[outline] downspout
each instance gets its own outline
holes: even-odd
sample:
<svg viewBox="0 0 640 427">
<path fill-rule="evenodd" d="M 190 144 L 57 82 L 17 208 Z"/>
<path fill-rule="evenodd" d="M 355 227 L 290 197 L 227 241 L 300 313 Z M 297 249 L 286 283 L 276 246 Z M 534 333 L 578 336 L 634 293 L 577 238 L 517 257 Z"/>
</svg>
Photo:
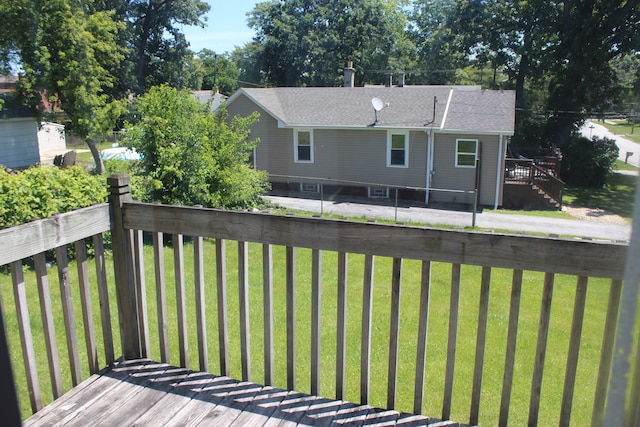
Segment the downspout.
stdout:
<svg viewBox="0 0 640 427">
<path fill-rule="evenodd" d="M 425 189 L 426 187 L 425 196 L 425 204 L 428 204 L 433 171 L 433 163 L 434 141 L 434 136 L 432 128 L 426 131 L 428 136 L 427 143 L 427 153 L 426 166 Z"/>
<path fill-rule="evenodd" d="M 503 135 L 501 134 L 499 135 L 498 150 L 497 168 L 496 183 L 495 193 L 494 200 L 494 210 L 498 209 L 498 203 L 501 185 L 501 177 L 503 177 L 504 169 L 505 165 L 503 149 Z"/>
</svg>

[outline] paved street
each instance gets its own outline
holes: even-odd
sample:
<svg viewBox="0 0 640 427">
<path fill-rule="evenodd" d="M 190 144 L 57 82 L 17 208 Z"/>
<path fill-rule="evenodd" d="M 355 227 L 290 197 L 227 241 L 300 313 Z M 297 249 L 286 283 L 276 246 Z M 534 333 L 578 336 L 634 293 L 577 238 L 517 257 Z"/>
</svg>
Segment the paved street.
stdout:
<svg viewBox="0 0 640 427">
<path fill-rule="evenodd" d="M 476 226 L 485 229 L 498 230 L 506 230 L 512 232 L 531 232 L 549 234 L 566 235 L 589 238 L 628 241 L 631 235 L 631 226 L 583 220 L 563 219 L 557 219 L 524 215 L 517 215 L 488 212 L 476 214 Z M 274 196 L 266 196 L 269 200 L 285 208 L 296 209 L 313 212 L 322 212 L 354 217 L 362 217 L 386 219 L 396 219 L 396 211 L 394 207 L 377 204 L 359 203 L 351 201 L 324 201 L 309 199 Z M 402 222 L 415 222 L 433 225 L 453 225 L 459 227 L 470 227 L 472 223 L 472 213 L 468 212 L 416 207 L 398 207 L 397 212 L 397 221 Z"/>
</svg>

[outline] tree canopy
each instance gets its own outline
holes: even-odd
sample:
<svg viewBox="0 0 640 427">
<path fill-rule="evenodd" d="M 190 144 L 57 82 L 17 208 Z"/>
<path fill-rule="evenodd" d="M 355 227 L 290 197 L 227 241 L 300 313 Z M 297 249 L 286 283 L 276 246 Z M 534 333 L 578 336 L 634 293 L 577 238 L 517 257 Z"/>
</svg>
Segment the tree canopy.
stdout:
<svg viewBox="0 0 640 427">
<path fill-rule="evenodd" d="M 257 4 L 249 18 L 249 26 L 257 32 L 253 43 L 259 46 L 255 60 L 260 63 L 264 78 L 270 85 L 285 86 L 334 86 L 340 82 L 340 70 L 351 60 L 361 69 L 371 73 L 399 65 L 394 63 L 397 47 L 408 40 L 405 31 L 407 20 L 399 2 L 378 0 L 329 0 L 315 1 L 299 0 L 285 1 L 273 0 Z M 359 74 L 360 84 L 364 77 Z"/>
</svg>

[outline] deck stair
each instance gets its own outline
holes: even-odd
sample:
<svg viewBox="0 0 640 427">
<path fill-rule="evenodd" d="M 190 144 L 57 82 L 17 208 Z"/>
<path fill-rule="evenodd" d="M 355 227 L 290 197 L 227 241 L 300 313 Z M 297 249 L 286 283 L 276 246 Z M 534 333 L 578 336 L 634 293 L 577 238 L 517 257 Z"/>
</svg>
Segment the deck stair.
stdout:
<svg viewBox="0 0 640 427">
<path fill-rule="evenodd" d="M 510 209 L 541 210 L 560 210 L 562 206 L 562 194 L 565 184 L 558 178 L 556 169 L 548 166 L 549 162 L 540 162 L 528 159 L 506 159 L 505 168 L 505 178 L 503 207 Z"/>
</svg>

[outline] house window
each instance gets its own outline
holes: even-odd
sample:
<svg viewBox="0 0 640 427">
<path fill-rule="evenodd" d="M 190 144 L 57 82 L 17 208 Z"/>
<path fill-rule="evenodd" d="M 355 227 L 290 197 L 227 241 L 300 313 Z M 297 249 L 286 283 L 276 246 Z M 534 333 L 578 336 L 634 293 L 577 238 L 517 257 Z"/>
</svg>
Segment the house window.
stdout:
<svg viewBox="0 0 640 427">
<path fill-rule="evenodd" d="M 320 191 L 319 184 L 315 183 L 300 183 L 300 191 L 306 193 L 319 193 Z"/>
<path fill-rule="evenodd" d="M 389 198 L 389 191 L 388 187 L 368 187 L 368 194 L 369 198 Z"/>
<path fill-rule="evenodd" d="M 477 156 L 478 140 L 474 140 L 458 139 L 456 142 L 456 167 L 461 167 L 474 168 L 476 163 Z"/>
<path fill-rule="evenodd" d="M 408 167 L 408 132 L 389 132 L 387 140 L 387 167 Z"/>
<path fill-rule="evenodd" d="M 311 130 L 294 130 L 294 158 L 296 163 L 313 163 L 313 134 Z"/>
</svg>

